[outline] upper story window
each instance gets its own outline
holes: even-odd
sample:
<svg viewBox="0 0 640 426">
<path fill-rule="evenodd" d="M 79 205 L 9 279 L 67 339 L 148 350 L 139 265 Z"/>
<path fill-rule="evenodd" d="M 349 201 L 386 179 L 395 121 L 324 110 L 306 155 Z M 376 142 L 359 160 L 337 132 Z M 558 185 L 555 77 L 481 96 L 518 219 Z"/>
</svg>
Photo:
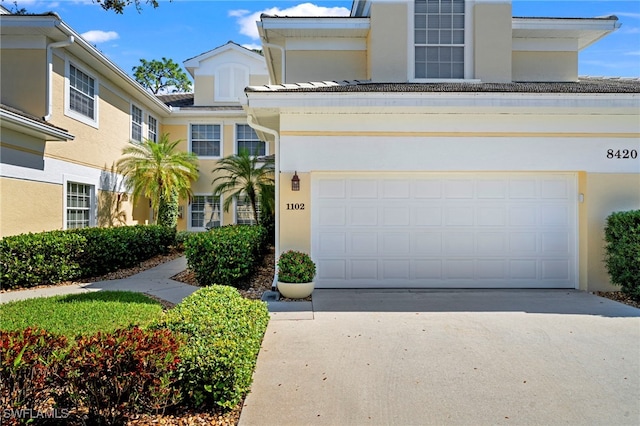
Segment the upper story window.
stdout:
<svg viewBox="0 0 640 426">
<path fill-rule="evenodd" d="M 206 157 L 221 157 L 221 134 L 220 125 L 214 124 L 191 124 L 190 129 L 190 146 L 192 152 L 199 156 Z"/>
<path fill-rule="evenodd" d="M 148 134 L 147 138 L 152 141 L 157 142 L 157 136 L 158 126 L 157 119 L 149 115 L 148 118 Z"/>
<path fill-rule="evenodd" d="M 91 125 L 97 126 L 98 116 L 97 112 L 98 100 L 98 84 L 96 79 L 73 64 L 68 62 L 67 73 L 67 84 L 65 89 L 67 101 L 65 107 L 65 113 L 70 116 Z"/>
<path fill-rule="evenodd" d="M 246 124 L 237 124 L 236 127 L 236 152 L 239 153 L 245 151 L 252 156 L 262 156 L 266 155 L 266 143 L 260 140 L 253 128 Z"/>
<path fill-rule="evenodd" d="M 415 0 L 414 9 L 415 78 L 438 79 L 464 79 L 465 9 L 465 0 Z"/>
<path fill-rule="evenodd" d="M 143 115 L 142 110 L 134 105 L 131 105 L 131 137 L 133 141 L 142 142 Z"/>
</svg>

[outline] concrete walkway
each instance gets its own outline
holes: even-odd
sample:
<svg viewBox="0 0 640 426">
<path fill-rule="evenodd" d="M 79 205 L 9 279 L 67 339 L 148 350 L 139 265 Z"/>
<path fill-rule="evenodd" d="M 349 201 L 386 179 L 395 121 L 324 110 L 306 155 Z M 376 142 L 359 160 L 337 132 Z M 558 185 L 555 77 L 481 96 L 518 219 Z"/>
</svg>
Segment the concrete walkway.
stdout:
<svg viewBox="0 0 640 426">
<path fill-rule="evenodd" d="M 0 303 L 31 298 L 70 294 L 84 293 L 93 291 L 114 290 L 123 290 L 146 293 L 173 303 L 178 303 L 185 297 L 196 291 L 199 287 L 193 286 L 169 279 L 169 278 L 186 269 L 187 262 L 185 257 L 180 257 L 127 278 L 89 283 L 14 291 L 0 294 Z"/>
<path fill-rule="evenodd" d="M 583 292 L 570 290 L 480 290 L 449 291 L 315 290 L 311 309 L 273 313 L 260 352 L 251 392 L 246 399 L 240 421 L 241 426 L 335 425 L 640 425 L 640 310 Z"/>
</svg>

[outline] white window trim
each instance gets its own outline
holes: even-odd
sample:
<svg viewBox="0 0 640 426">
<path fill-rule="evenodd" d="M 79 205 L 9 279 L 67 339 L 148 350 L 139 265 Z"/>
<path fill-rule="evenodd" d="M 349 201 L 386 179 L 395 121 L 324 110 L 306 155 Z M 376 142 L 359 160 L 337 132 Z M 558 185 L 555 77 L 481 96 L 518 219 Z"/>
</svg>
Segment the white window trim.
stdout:
<svg viewBox="0 0 640 426">
<path fill-rule="evenodd" d="M 194 232 L 205 232 L 207 228 L 203 227 L 192 227 L 192 203 L 190 202 L 188 206 L 187 219 L 187 230 Z M 224 200 L 222 195 L 219 196 L 220 214 L 220 227 L 224 226 L 224 213 L 223 204 Z M 197 193 L 193 196 L 212 196 L 212 193 Z"/>
<path fill-rule="evenodd" d="M 234 137 L 233 152 L 234 156 L 239 154 L 238 147 L 238 125 L 248 125 L 248 123 L 244 122 L 237 122 L 233 124 L 234 132 Z M 264 156 L 266 156 L 270 155 L 269 152 L 269 143 L 266 141 L 262 141 L 265 145 L 265 152 Z M 254 131 L 255 133 L 255 128 Z"/>
<path fill-rule="evenodd" d="M 465 33 L 464 37 L 465 41 L 464 46 L 464 79 L 437 79 L 415 78 L 415 42 L 414 19 L 415 4 L 414 0 L 410 0 L 407 8 L 408 10 L 407 24 L 408 31 L 407 38 L 408 56 L 407 54 L 408 62 L 407 66 L 409 82 L 428 83 L 437 83 L 446 82 L 450 83 L 461 82 L 481 82 L 475 78 L 474 71 L 474 59 L 473 52 L 474 48 L 473 37 L 474 32 L 473 23 L 473 10 L 474 0 L 465 0 Z"/>
<path fill-rule="evenodd" d="M 159 120 L 154 116 L 148 113 L 144 116 L 147 118 L 147 132 L 146 130 L 147 139 L 153 140 L 150 136 L 151 124 L 150 126 L 151 119 L 155 120 L 156 126 L 154 134 L 155 134 L 155 141 L 157 142 L 159 138 Z"/>
<path fill-rule="evenodd" d="M 198 159 L 205 159 L 203 160 L 212 159 L 220 159 L 224 157 L 224 127 L 223 123 L 219 122 L 188 122 L 188 152 L 193 153 L 192 144 L 192 136 L 191 125 L 216 125 L 220 127 L 220 156 L 203 156 L 196 154 Z"/>
<path fill-rule="evenodd" d="M 100 99 L 99 92 L 100 82 L 94 73 L 89 72 L 86 67 L 79 65 L 77 61 L 73 61 L 68 58 L 65 58 L 65 66 L 64 107 L 64 114 L 69 117 L 95 128 L 99 128 L 99 109 Z M 71 65 L 93 79 L 95 84 L 94 91 L 94 120 L 88 117 L 75 111 L 70 108 L 70 67 Z"/>
<path fill-rule="evenodd" d="M 62 229 L 68 229 L 67 224 L 67 207 L 68 183 L 76 183 L 89 186 L 92 188 L 90 196 L 90 206 L 89 227 L 96 227 L 97 209 L 97 193 L 98 183 L 90 179 L 90 178 L 67 174 L 63 174 L 63 213 L 62 220 L 63 224 Z"/>
<path fill-rule="evenodd" d="M 135 143 L 142 143 L 146 139 L 145 136 L 146 124 L 145 117 L 146 115 L 144 109 L 131 101 L 129 110 L 130 112 L 130 140 Z M 133 127 L 134 123 L 133 116 L 133 109 L 134 107 L 139 109 L 140 111 L 142 121 L 140 124 L 140 140 L 134 139 L 133 134 Z"/>
</svg>

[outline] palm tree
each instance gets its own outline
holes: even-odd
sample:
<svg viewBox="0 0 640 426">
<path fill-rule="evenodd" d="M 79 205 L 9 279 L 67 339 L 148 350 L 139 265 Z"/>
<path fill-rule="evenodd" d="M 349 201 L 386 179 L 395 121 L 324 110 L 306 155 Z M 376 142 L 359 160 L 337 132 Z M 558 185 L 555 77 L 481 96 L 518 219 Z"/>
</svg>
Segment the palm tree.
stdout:
<svg viewBox="0 0 640 426">
<path fill-rule="evenodd" d="M 257 156 L 250 156 L 245 150 L 239 154 L 226 157 L 218 162 L 213 172 L 220 175 L 213 180 L 214 189 L 213 196 L 219 196 L 227 193 L 223 206 L 224 210 L 228 212 L 234 198 L 248 200 L 252 210 L 255 223 L 260 223 L 257 205 L 261 204 L 263 210 L 271 212 L 275 211 L 275 202 L 274 198 L 275 190 L 274 165 L 273 159 L 259 160 Z"/>
<path fill-rule="evenodd" d="M 159 217 L 158 212 L 168 204 L 175 205 L 173 210 L 177 211 L 177 203 L 178 197 L 187 197 L 191 195 L 191 183 L 198 178 L 197 158 L 196 154 L 175 150 L 181 140 L 169 141 L 168 134 L 162 134 L 157 143 L 146 138 L 141 144 L 132 144 L 123 149 L 123 157 L 117 163 L 118 170 L 126 179 L 127 188 L 132 191 L 134 202 L 141 196 L 149 198 L 154 212 L 154 217 L 158 218 L 158 224 L 175 227 L 177 220 L 177 213 L 173 219 L 167 219 L 165 215 Z"/>
</svg>

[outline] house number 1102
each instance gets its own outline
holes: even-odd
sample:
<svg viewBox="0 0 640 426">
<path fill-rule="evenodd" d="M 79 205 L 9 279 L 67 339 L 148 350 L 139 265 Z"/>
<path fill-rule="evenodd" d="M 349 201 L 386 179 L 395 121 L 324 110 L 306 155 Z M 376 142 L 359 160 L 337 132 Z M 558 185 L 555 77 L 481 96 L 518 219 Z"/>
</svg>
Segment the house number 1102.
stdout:
<svg viewBox="0 0 640 426">
<path fill-rule="evenodd" d="M 286 205 L 286 209 L 289 210 L 305 210 L 305 204 L 303 203 L 293 203 L 291 204 L 287 203 Z"/>
</svg>

